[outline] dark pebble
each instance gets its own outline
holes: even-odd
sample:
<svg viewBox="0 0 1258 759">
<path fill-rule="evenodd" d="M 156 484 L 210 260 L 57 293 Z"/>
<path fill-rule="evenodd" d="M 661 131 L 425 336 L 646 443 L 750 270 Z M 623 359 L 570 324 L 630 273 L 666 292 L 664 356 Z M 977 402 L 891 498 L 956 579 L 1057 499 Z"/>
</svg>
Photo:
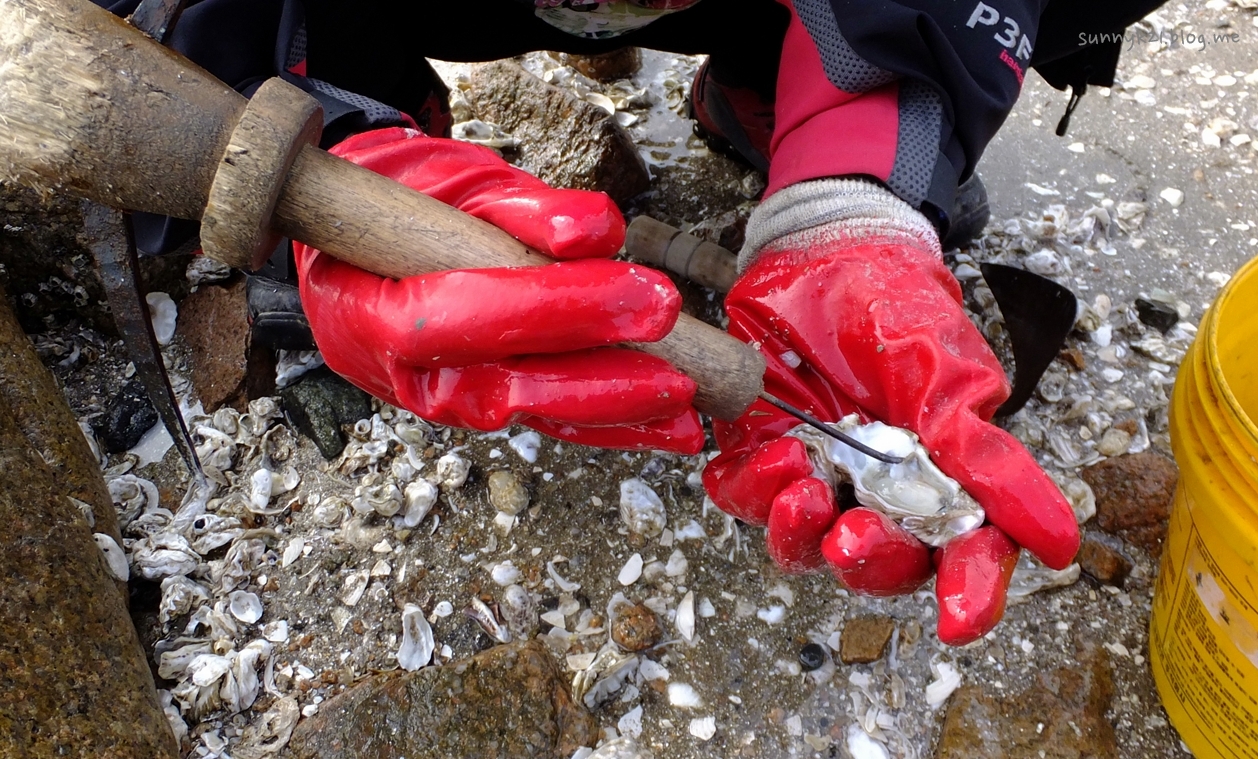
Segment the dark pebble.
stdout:
<svg viewBox="0 0 1258 759">
<path fill-rule="evenodd" d="M 825 652 L 821 645 L 814 643 L 809 643 L 801 648 L 799 655 L 799 660 L 801 667 L 804 671 L 812 671 L 818 669 L 825 664 L 826 657 Z"/>
<path fill-rule="evenodd" d="M 360 419 L 370 418 L 372 414 L 370 396 L 326 368 L 322 367 L 306 374 L 295 384 L 280 391 L 284 409 L 302 434 L 314 441 L 324 458 L 330 460 L 339 456 L 347 443 L 341 427 L 351 425 Z"/>
<path fill-rule="evenodd" d="M 1135 304 L 1139 320 L 1146 325 L 1158 330 L 1165 335 L 1179 320 L 1178 311 L 1168 304 L 1137 298 Z"/>
<path fill-rule="evenodd" d="M 113 399 L 104 414 L 93 422 L 92 426 L 104 448 L 110 453 L 121 453 L 135 446 L 147 431 L 159 421 L 159 415 L 149 399 L 143 386 L 138 379 L 131 379 Z"/>
</svg>

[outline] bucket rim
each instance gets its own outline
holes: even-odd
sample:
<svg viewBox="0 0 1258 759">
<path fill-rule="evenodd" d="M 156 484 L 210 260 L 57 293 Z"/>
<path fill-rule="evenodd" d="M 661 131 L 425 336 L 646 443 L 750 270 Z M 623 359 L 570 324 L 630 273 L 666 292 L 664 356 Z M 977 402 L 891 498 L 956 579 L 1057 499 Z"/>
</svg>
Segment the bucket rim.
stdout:
<svg viewBox="0 0 1258 759">
<path fill-rule="evenodd" d="M 1258 275 L 1258 256 L 1251 259 L 1233 274 L 1217 297 L 1206 317 L 1206 355 L 1208 371 L 1213 384 L 1222 397 L 1235 422 L 1248 436 L 1254 445 L 1258 447 L 1258 426 L 1246 411 L 1237 398 L 1224 372 L 1220 361 L 1219 334 L 1219 324 L 1221 316 L 1229 307 L 1237 296 L 1241 284 Z"/>
</svg>

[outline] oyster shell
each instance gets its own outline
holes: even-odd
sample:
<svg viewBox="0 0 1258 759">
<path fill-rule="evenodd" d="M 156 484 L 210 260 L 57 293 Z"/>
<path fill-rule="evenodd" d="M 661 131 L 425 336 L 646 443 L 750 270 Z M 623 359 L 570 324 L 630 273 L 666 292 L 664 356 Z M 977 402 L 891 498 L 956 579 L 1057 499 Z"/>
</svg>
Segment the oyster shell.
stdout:
<svg viewBox="0 0 1258 759">
<path fill-rule="evenodd" d="M 208 589 L 184 576 L 171 576 L 162 580 L 161 587 L 162 596 L 159 608 L 159 620 L 164 626 L 169 624 L 174 617 L 190 613 L 195 609 L 209 603 L 210 597 Z"/>
<path fill-rule="evenodd" d="M 472 468 L 469 461 L 455 453 L 451 452 L 444 455 L 437 460 L 436 473 L 438 481 L 442 489 L 448 491 L 460 489 L 465 483 Z"/>
<path fill-rule="evenodd" d="M 117 510 L 120 529 L 126 529 L 140 514 L 159 507 L 159 494 L 156 485 L 149 480 L 130 474 L 123 474 L 107 479 L 107 486 Z"/>
<path fill-rule="evenodd" d="M 666 524 L 667 516 L 663 502 L 651 487 L 637 477 L 621 481 L 619 508 L 621 518 L 631 533 L 649 538 L 659 537 Z"/>
<path fill-rule="evenodd" d="M 928 545 L 938 547 L 959 535 L 981 526 L 985 518 L 984 510 L 953 480 L 940 471 L 914 433 L 878 422 L 862 424 L 858 416 L 852 413 L 832 426 L 874 449 L 906 458 L 901 464 L 890 464 L 874 459 L 803 424 L 788 433 L 802 440 L 806 445 L 815 468 L 814 474 L 834 486 L 838 484 L 839 473 L 846 475 L 855 488 L 857 500 L 863 505 L 883 512 Z"/>
<path fill-rule="evenodd" d="M 425 666 L 431 661 L 435 648 L 432 630 L 420 607 L 413 604 L 406 604 L 402 614 L 403 639 L 400 647 L 396 654 L 399 666 L 408 671 L 413 671 Z"/>
<path fill-rule="evenodd" d="M 131 551 L 131 563 L 146 580 L 157 580 L 172 576 L 189 574 L 196 569 L 200 561 L 200 557 L 191 547 L 186 538 L 174 532 L 161 532 L 134 542 Z"/>
<path fill-rule="evenodd" d="M 129 568 L 127 558 L 124 552 L 111 536 L 101 533 L 94 533 L 93 538 L 101 551 L 110 574 L 116 579 L 124 583 L 129 580 Z"/>
<path fill-rule="evenodd" d="M 229 610 L 235 618 L 247 624 L 256 624 L 263 615 L 263 604 L 256 594 L 249 592 L 236 590 L 229 593 Z"/>
<path fill-rule="evenodd" d="M 438 498 L 438 490 L 432 483 L 425 479 L 417 479 L 407 485 L 404 494 L 406 507 L 403 517 L 403 521 L 406 527 L 413 528 L 419 525 L 430 511 Z"/>
</svg>

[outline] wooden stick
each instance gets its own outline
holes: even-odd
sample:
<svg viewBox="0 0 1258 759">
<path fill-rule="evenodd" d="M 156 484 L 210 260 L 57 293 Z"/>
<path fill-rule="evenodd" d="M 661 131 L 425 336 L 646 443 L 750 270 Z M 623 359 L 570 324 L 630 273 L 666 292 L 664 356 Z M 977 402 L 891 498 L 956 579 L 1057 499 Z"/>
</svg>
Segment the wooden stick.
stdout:
<svg viewBox="0 0 1258 759">
<path fill-rule="evenodd" d="M 377 174 L 311 147 L 300 152 L 276 203 L 272 226 L 278 231 L 378 274 L 398 278 L 414 274 L 451 269 L 543 265 L 554 261 L 535 252 L 497 228 Z M 763 386 L 764 361 L 757 351 L 716 328 L 682 313 L 672 332 L 658 343 L 635 343 L 632 347 L 665 359 L 699 383 L 695 407 L 719 419 L 734 420 L 754 402 Z"/>
<path fill-rule="evenodd" d="M 628 227 L 625 246 L 626 252 L 656 267 L 671 271 L 699 284 L 722 293 L 728 292 L 737 277 L 737 260 L 735 255 L 724 248 L 696 237 L 649 217 L 639 215 Z"/>
</svg>

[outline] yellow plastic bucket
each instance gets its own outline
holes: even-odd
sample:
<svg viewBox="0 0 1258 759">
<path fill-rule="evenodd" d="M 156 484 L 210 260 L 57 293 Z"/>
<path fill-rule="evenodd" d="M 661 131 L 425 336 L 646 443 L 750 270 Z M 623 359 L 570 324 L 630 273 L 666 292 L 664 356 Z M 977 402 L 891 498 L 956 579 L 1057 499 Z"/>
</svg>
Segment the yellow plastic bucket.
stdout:
<svg viewBox="0 0 1258 759">
<path fill-rule="evenodd" d="M 1196 340 L 1181 365 L 1171 400 L 1170 421 L 1172 448 L 1181 472 L 1158 577 L 1150 626 L 1150 660 L 1157 688 L 1173 725 L 1197 758 L 1258 758 L 1258 425 L 1258 259 L 1252 260 L 1233 277 L 1203 318 Z"/>
</svg>

